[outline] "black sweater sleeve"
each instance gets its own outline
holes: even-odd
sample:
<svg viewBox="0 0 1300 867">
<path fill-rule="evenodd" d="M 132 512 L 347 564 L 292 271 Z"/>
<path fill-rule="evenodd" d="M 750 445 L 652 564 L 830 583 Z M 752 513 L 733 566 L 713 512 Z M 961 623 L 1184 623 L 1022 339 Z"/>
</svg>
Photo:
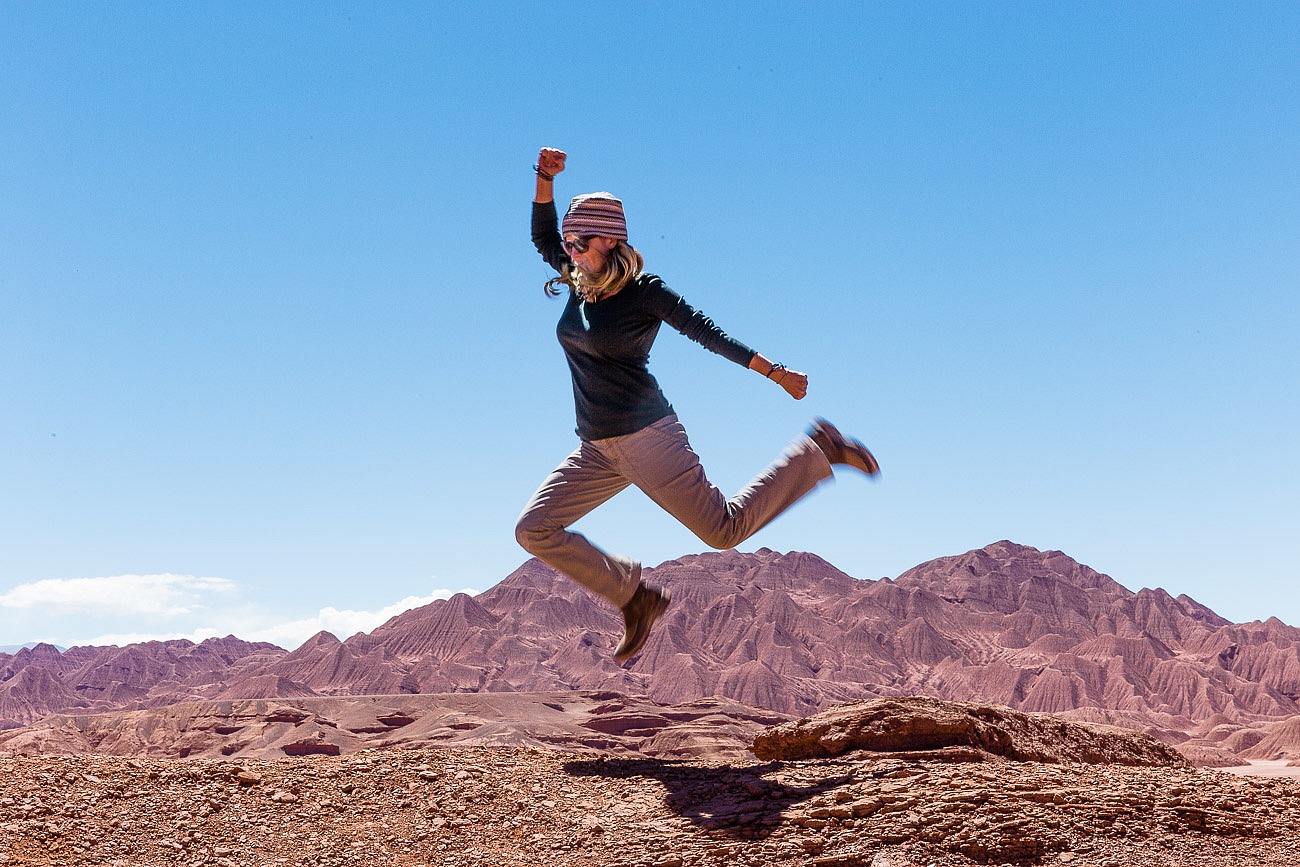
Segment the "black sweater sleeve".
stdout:
<svg viewBox="0 0 1300 867">
<path fill-rule="evenodd" d="M 707 349 L 747 368 L 756 353 L 749 347 L 728 335 L 707 316 L 687 303 L 680 295 L 663 283 L 661 279 L 653 275 L 646 275 L 648 300 L 654 313 L 661 319 L 683 335 Z"/>
<path fill-rule="evenodd" d="M 545 261 L 558 273 L 563 273 L 571 264 L 570 257 L 564 252 L 555 203 L 553 201 L 544 203 L 532 202 L 531 226 L 532 240 L 537 250 Z"/>
</svg>

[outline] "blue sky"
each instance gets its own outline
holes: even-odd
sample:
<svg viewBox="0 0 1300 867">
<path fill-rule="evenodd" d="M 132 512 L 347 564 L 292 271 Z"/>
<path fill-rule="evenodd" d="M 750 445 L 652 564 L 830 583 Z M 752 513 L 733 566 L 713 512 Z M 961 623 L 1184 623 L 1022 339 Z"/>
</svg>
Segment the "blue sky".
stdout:
<svg viewBox="0 0 1300 867">
<path fill-rule="evenodd" d="M 1294 539 L 1300 520 L 1300 300 L 1300 7 L 1290 3 L 762 4 L 331 4 L 9 3 L 0 6 L 0 646 L 42 640 L 65 644 L 234 633 L 292 647 L 322 626 L 345 636 L 415 603 L 496 583 L 527 558 L 513 540 L 513 521 L 535 486 L 575 444 L 568 376 L 552 330 L 561 308 L 540 290 L 549 274 L 527 240 L 533 161 L 542 144 L 570 152 L 556 198 L 604 188 L 625 199 L 631 236 L 653 270 L 736 337 L 811 377 L 804 402 L 665 329 L 650 362 L 718 486 L 736 491 L 817 414 L 870 443 L 885 469 L 878 485 L 848 475 L 818 491 L 741 548 L 814 551 L 857 578 L 893 577 L 918 563 L 1005 539 L 1066 553 L 1125 584 L 1188 594 L 1231 619 L 1300 619 Z M 594 540 L 653 565 L 705 547 L 635 491 L 628 491 L 578 525 Z"/>
</svg>

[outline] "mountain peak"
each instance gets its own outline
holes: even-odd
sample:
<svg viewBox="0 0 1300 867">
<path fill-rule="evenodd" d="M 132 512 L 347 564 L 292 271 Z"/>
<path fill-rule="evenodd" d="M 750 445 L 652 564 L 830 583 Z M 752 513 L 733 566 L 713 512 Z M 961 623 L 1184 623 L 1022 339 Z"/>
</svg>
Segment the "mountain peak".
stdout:
<svg viewBox="0 0 1300 867">
<path fill-rule="evenodd" d="M 674 599 L 641 655 L 624 668 L 611 659 L 623 627 L 617 611 L 537 560 L 527 560 L 497 585 L 474 598 L 462 593 L 398 615 L 374 631 L 343 640 L 320 632 L 293 653 L 228 637 L 201 644 L 155 642 L 122 648 L 76 648 L 61 655 L 48 645 L 0 658 L 0 720 L 25 722 L 65 706 L 99 709 L 153 706 L 193 696 L 296 694 L 343 695 L 491 691 L 614 690 L 674 705 L 717 696 L 780 713 L 803 715 L 845 701 L 915 694 L 944 699 L 985 701 L 1168 730 L 1190 731 L 1204 719 L 1256 720 L 1300 714 L 1300 631 L 1279 622 L 1232 624 L 1187 597 L 1156 590 L 1133 591 L 1062 553 L 1004 541 L 922 564 L 891 580 L 858 580 L 811 552 L 733 551 L 693 553 L 646 569 L 647 577 L 669 588 Z"/>
</svg>

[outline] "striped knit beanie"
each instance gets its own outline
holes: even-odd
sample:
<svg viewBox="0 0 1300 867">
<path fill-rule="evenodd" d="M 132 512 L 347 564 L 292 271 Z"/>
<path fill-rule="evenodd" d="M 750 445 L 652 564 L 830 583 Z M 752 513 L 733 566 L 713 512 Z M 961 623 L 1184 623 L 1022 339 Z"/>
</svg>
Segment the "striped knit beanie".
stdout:
<svg viewBox="0 0 1300 867">
<path fill-rule="evenodd" d="M 592 236 L 593 235 L 627 241 L 628 237 L 625 217 L 622 201 L 607 192 L 595 192 L 574 197 L 562 222 L 562 235 Z"/>
</svg>

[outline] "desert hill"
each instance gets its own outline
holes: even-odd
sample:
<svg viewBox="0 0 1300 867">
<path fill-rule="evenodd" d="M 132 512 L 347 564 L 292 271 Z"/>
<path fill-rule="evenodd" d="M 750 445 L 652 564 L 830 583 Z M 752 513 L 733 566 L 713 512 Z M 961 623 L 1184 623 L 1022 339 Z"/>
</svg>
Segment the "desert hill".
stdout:
<svg viewBox="0 0 1300 867">
<path fill-rule="evenodd" d="M 615 616 L 545 565 L 531 560 L 490 591 L 472 599 L 464 595 L 401 614 L 370 634 L 340 642 L 324 635 L 264 668 L 324 695 L 399 687 L 411 691 L 604 689 L 645 695 L 670 705 L 716 695 L 777 712 L 800 716 L 846 701 L 913 694 L 985 702 L 1151 731 L 1175 743 L 1216 728 L 1217 746 L 1226 749 L 1222 732 L 1288 718 L 1300 712 L 1300 631 L 1279 622 L 1232 624 L 1193 600 L 1146 588 L 1136 593 L 1061 553 L 1001 542 L 987 548 L 922 564 L 893 580 L 856 580 L 811 553 L 731 552 L 691 555 L 646 571 L 649 578 L 671 588 L 675 601 L 641 657 L 625 670 L 609 659 L 620 626 Z"/>
<path fill-rule="evenodd" d="M 22 726 L 55 711 L 93 712 L 166 706 L 190 698 L 199 698 L 226 679 L 243 680 L 243 668 L 283 656 L 287 651 L 266 643 L 249 643 L 230 636 L 197 644 L 184 640 L 134 644 L 123 647 L 75 647 L 62 651 L 47 643 L 20 649 L 14 654 L 0 654 L 0 729 Z"/>
<path fill-rule="evenodd" d="M 537 560 L 530 560 L 492 589 L 472 598 L 463 594 L 403 613 L 372 632 L 342 640 L 323 632 L 292 652 L 227 638 L 202 643 L 166 642 L 120 648 L 35 648 L 0 656 L 0 716 L 10 728 L 55 712 L 141 709 L 183 701 L 482 692 L 606 691 L 642 696 L 669 707 L 716 696 L 788 716 L 806 715 L 848 701 L 910 695 L 989 703 L 1147 731 L 1167 741 L 1231 754 L 1262 748 L 1273 758 L 1300 755 L 1290 728 L 1274 733 L 1270 727 L 1300 713 L 1300 631 L 1275 620 L 1234 625 L 1187 597 L 1147 588 L 1135 593 L 1064 554 L 1005 542 L 922 564 L 891 580 L 856 580 L 813 554 L 731 551 L 687 556 L 645 571 L 648 579 L 669 587 L 675 600 L 641 656 L 625 669 L 610 659 L 621 627 L 616 614 Z"/>
</svg>

